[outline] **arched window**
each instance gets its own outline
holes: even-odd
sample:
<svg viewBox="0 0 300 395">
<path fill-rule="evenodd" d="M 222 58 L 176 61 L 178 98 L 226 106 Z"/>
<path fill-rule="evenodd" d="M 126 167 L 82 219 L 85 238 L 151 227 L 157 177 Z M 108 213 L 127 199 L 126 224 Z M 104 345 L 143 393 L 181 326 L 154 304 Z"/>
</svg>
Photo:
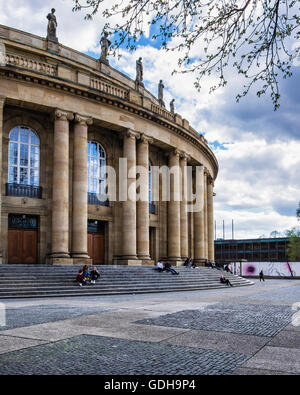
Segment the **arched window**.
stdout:
<svg viewBox="0 0 300 395">
<path fill-rule="evenodd" d="M 101 144 L 97 142 L 89 141 L 87 146 L 88 168 L 88 194 L 105 194 L 106 190 L 106 154 L 104 149 Z"/>
<path fill-rule="evenodd" d="M 40 142 L 36 133 L 30 128 L 22 126 L 17 126 L 10 131 L 9 138 L 8 172 L 8 183 L 26 185 L 35 186 L 39 186 L 40 160 Z"/>
</svg>

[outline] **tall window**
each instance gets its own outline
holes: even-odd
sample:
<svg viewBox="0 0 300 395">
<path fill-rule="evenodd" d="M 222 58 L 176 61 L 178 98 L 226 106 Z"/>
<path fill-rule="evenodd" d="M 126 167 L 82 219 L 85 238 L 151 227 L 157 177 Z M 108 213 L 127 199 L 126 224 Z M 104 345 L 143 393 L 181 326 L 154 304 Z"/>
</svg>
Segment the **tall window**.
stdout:
<svg viewBox="0 0 300 395">
<path fill-rule="evenodd" d="M 9 137 L 9 147 L 8 170 L 8 183 L 28 185 L 35 186 L 39 186 L 39 177 L 40 155 L 40 142 L 36 133 L 28 127 L 18 126 L 11 130 Z"/>
<path fill-rule="evenodd" d="M 149 180 L 149 202 L 151 205 L 152 201 L 152 174 L 151 163 L 149 162 L 148 170 Z"/>
<path fill-rule="evenodd" d="M 105 194 L 106 190 L 106 154 L 104 149 L 100 143 L 89 141 L 87 146 L 88 168 L 88 192 L 95 194 Z"/>
</svg>

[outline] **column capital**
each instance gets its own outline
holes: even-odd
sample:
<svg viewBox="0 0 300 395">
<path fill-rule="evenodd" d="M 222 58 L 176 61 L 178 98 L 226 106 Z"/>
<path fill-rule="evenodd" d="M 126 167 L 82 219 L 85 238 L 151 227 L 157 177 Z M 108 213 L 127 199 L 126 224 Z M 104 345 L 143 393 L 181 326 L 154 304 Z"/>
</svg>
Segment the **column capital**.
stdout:
<svg viewBox="0 0 300 395">
<path fill-rule="evenodd" d="M 153 138 L 143 133 L 140 134 L 140 139 L 142 143 L 146 144 L 150 144 L 153 143 Z"/>
<path fill-rule="evenodd" d="M 70 121 L 74 119 L 74 114 L 70 112 L 64 110 L 58 109 L 57 108 L 54 112 L 54 119 L 62 120 L 66 121 L 68 120 Z"/>
<path fill-rule="evenodd" d="M 80 124 L 83 125 L 87 126 L 88 125 L 92 125 L 93 121 L 92 117 L 80 115 L 81 114 L 75 114 L 75 122 Z"/>
<path fill-rule="evenodd" d="M 124 132 L 123 137 L 126 137 L 132 139 L 139 139 L 140 137 L 140 133 L 135 131 L 131 129 L 128 129 Z"/>
<path fill-rule="evenodd" d="M 171 158 L 169 157 L 174 157 L 174 156 L 179 158 L 180 156 L 180 150 L 176 149 L 178 148 L 175 148 L 171 149 L 169 151 L 165 152 L 165 156 Z"/>
<path fill-rule="evenodd" d="M 183 151 L 181 151 L 180 154 L 180 159 L 187 162 L 187 161 L 191 159 L 191 156 L 185 152 Z"/>
</svg>

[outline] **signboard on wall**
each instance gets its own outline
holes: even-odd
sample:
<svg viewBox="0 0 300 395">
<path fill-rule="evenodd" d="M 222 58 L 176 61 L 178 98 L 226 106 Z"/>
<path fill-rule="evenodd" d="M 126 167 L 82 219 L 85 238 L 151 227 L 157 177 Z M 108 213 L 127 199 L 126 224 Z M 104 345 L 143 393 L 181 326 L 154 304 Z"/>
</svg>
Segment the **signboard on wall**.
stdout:
<svg viewBox="0 0 300 395">
<path fill-rule="evenodd" d="M 242 276 L 258 276 L 262 269 L 265 276 L 283 276 L 285 277 L 300 276 L 300 262 L 246 262 L 242 264 Z"/>
</svg>

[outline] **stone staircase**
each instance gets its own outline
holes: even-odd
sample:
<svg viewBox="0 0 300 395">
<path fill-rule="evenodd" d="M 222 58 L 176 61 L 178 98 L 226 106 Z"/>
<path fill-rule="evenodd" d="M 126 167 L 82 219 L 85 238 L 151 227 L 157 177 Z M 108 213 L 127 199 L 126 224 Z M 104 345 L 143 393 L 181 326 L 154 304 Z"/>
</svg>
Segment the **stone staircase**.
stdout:
<svg viewBox="0 0 300 395">
<path fill-rule="evenodd" d="M 75 282 L 76 275 L 79 269 L 78 266 L 23 265 L 22 265 L 8 265 L 0 265 L 0 299 L 18 298 L 41 297 L 90 296 L 101 295 L 132 294 L 212 289 L 226 288 L 227 286 L 219 282 L 221 271 L 204 267 L 200 267 L 195 269 L 183 267 L 177 267 L 175 268 L 181 275 L 173 275 L 167 272 L 160 273 L 148 266 L 97 266 L 102 276 L 94 285 L 88 285 L 81 287 Z M 254 283 L 246 279 L 226 273 L 222 273 L 228 278 L 234 287 L 248 286 Z"/>
</svg>

